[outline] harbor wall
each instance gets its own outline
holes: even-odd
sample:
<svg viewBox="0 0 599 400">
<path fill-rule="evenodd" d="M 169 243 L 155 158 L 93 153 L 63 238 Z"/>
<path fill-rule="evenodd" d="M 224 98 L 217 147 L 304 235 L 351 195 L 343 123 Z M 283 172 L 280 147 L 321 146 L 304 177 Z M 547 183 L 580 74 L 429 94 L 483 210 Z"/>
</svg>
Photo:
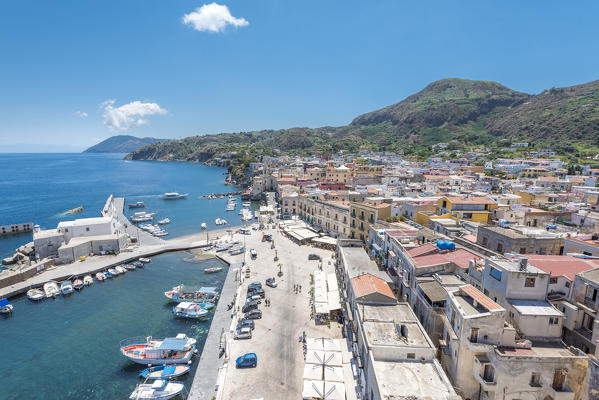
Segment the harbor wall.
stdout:
<svg viewBox="0 0 599 400">
<path fill-rule="evenodd" d="M 35 225 L 31 222 L 26 223 L 6 225 L 0 226 L 0 236 L 8 235 L 17 234 L 28 232 L 32 232 L 33 230 L 33 225 Z"/>
</svg>

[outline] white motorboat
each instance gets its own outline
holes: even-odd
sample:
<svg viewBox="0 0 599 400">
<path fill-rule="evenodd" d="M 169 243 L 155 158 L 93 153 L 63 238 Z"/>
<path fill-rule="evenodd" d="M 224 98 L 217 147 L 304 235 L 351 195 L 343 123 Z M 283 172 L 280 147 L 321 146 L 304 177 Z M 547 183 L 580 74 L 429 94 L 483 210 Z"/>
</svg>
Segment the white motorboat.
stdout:
<svg viewBox="0 0 599 400">
<path fill-rule="evenodd" d="M 169 337 L 162 339 L 154 339 L 150 336 L 146 338 L 135 338 L 127 339 L 121 342 L 120 352 L 125 357 L 132 361 L 140 364 L 149 365 L 177 364 L 186 363 L 192 359 L 191 358 L 196 351 L 195 347 L 196 339 L 187 337 L 187 335 L 181 333 L 174 337 Z"/>
<path fill-rule="evenodd" d="M 226 211 L 234 211 L 236 207 L 236 204 L 234 203 L 228 203 L 226 206 Z"/>
<path fill-rule="evenodd" d="M 46 296 L 42 290 L 34 288 L 28 290 L 27 295 L 28 298 L 33 301 L 39 301 L 45 299 Z"/>
<path fill-rule="evenodd" d="M 121 272 L 113 268 L 109 268 L 111 269 L 108 269 L 108 273 L 113 276 L 116 276 L 121 274 Z"/>
<path fill-rule="evenodd" d="M 207 230 L 207 225 L 206 223 L 202 223 L 201 225 L 201 229 L 205 230 L 206 228 Z"/>
<path fill-rule="evenodd" d="M 220 218 L 216 218 L 215 220 L 215 224 L 217 225 L 221 225 L 221 220 Z"/>
<path fill-rule="evenodd" d="M 225 225 L 229 223 L 224 219 L 221 219 L 221 225 Z"/>
<path fill-rule="evenodd" d="M 74 288 L 72 283 L 70 280 L 66 280 L 61 283 L 60 288 L 61 293 L 66 296 L 67 295 L 71 294 L 74 292 Z"/>
<path fill-rule="evenodd" d="M 145 264 L 146 263 L 150 263 L 151 261 L 151 259 L 149 258 L 139 258 L 139 260 L 140 262 Z"/>
<path fill-rule="evenodd" d="M 173 307 L 172 312 L 177 316 L 187 318 L 191 318 L 198 319 L 205 318 L 208 313 L 208 310 L 202 307 L 198 304 L 191 302 L 183 302 Z"/>
<path fill-rule="evenodd" d="M 45 283 L 43 287 L 44 292 L 47 298 L 55 297 L 59 295 L 60 291 L 57 283 L 52 281 Z"/>
<path fill-rule="evenodd" d="M 163 198 L 166 200 L 179 199 L 183 199 L 187 197 L 189 195 L 187 194 L 180 194 L 176 192 L 168 192 L 170 193 L 165 193 L 163 194 Z"/>
<path fill-rule="evenodd" d="M 243 201 L 242 206 L 247 208 L 251 207 L 251 203 L 249 202 L 244 202 Z"/>
<path fill-rule="evenodd" d="M 3 314 L 8 314 L 13 312 L 14 308 L 12 304 L 6 299 L 0 299 L 0 313 Z"/>
<path fill-rule="evenodd" d="M 106 278 L 105 274 L 101 272 L 100 272 L 96 274 L 96 279 L 99 281 L 104 281 Z"/>
<path fill-rule="evenodd" d="M 122 273 L 126 273 L 127 271 L 127 269 L 125 267 L 121 266 L 116 266 L 115 269 L 122 274 Z"/>
<path fill-rule="evenodd" d="M 170 224 L 170 222 L 171 222 L 169 218 L 165 218 L 165 219 L 160 220 L 159 219 L 158 224 L 162 225 L 166 224 Z"/>
<path fill-rule="evenodd" d="M 173 382 L 166 380 L 155 380 L 152 384 L 148 383 L 138 384 L 135 389 L 131 394 L 129 398 L 131 400 L 165 400 L 170 399 L 180 394 L 184 389 L 184 384 L 179 382 Z"/>
<path fill-rule="evenodd" d="M 94 281 L 91 275 L 87 275 L 83 278 L 83 282 L 85 286 L 93 285 Z"/>
</svg>

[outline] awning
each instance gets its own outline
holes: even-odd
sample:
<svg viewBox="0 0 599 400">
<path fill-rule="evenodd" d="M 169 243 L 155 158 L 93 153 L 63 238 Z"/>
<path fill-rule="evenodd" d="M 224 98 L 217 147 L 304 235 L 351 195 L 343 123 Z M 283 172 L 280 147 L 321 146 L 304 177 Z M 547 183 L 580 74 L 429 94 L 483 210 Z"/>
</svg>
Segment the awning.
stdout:
<svg viewBox="0 0 599 400">
<path fill-rule="evenodd" d="M 382 250 L 382 249 L 377 243 L 373 243 L 373 249 L 377 251 L 377 252 L 381 252 Z"/>
<path fill-rule="evenodd" d="M 447 297 L 447 293 L 445 289 L 436 280 L 434 281 L 424 282 L 417 284 L 420 289 L 432 303 L 445 301 Z"/>
</svg>

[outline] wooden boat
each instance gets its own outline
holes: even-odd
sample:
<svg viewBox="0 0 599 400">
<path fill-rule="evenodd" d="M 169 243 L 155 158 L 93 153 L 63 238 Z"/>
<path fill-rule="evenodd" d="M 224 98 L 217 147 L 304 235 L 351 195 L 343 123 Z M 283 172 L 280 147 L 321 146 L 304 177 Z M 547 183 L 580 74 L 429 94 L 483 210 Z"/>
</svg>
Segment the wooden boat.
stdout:
<svg viewBox="0 0 599 400">
<path fill-rule="evenodd" d="M 126 264 L 124 267 L 128 270 L 135 270 L 136 268 L 137 267 L 133 264 Z"/>
<path fill-rule="evenodd" d="M 60 288 L 61 293 L 66 296 L 67 295 L 71 294 L 74 292 L 74 288 L 72 283 L 70 280 L 66 280 L 61 283 Z"/>
<path fill-rule="evenodd" d="M 151 384 L 146 383 L 142 384 L 138 384 L 135 389 L 131 394 L 129 398 L 131 400 L 166 400 L 178 396 L 184 389 L 184 384 L 177 382 L 170 382 L 166 380 L 156 380 Z"/>
<path fill-rule="evenodd" d="M 186 318 L 201 319 L 206 318 L 208 311 L 207 309 L 203 308 L 198 304 L 191 302 L 183 302 L 172 308 L 172 312 L 177 316 Z"/>
<path fill-rule="evenodd" d="M 73 281 L 73 288 L 76 290 L 81 290 L 84 286 L 84 282 L 80 279 L 75 279 L 77 280 Z"/>
<path fill-rule="evenodd" d="M 94 281 L 91 275 L 86 275 L 83 279 L 83 281 L 84 285 L 88 286 L 92 284 L 93 284 Z"/>
<path fill-rule="evenodd" d="M 59 295 L 60 291 L 57 283 L 53 281 L 52 281 L 45 283 L 43 287 L 44 292 L 47 298 L 55 297 Z"/>
<path fill-rule="evenodd" d="M 135 261 L 131 263 L 131 264 L 137 268 L 142 268 L 144 267 L 144 263 L 139 261 Z"/>
<path fill-rule="evenodd" d="M 42 300 L 46 297 L 43 291 L 39 289 L 31 288 L 33 289 L 28 290 L 27 295 L 30 300 L 34 301 L 38 301 Z"/>
<path fill-rule="evenodd" d="M 0 299 L 0 313 L 3 314 L 8 314 L 13 312 L 14 308 L 12 304 L 6 299 Z"/>
<path fill-rule="evenodd" d="M 191 367 L 187 365 L 183 364 L 177 364 L 166 366 L 164 365 L 152 367 L 145 369 L 140 373 L 140 376 L 146 379 L 169 379 L 177 377 L 185 374 L 190 371 Z"/>
<path fill-rule="evenodd" d="M 123 356 L 136 363 L 150 365 L 177 364 L 186 364 L 191 358 L 196 351 L 195 347 L 196 339 L 187 337 L 187 335 L 181 333 L 174 337 L 170 337 L 162 339 L 154 339 L 150 336 L 146 338 L 135 338 L 127 339 L 121 342 L 120 352 Z"/>
<path fill-rule="evenodd" d="M 101 272 L 100 272 L 96 274 L 96 279 L 99 281 L 104 281 L 106 278 L 105 274 Z"/>
<path fill-rule="evenodd" d="M 209 268 L 205 268 L 204 271 L 206 273 L 216 273 L 222 271 L 223 268 L 221 267 L 211 267 Z"/>
<path fill-rule="evenodd" d="M 126 273 L 127 271 L 127 269 L 125 267 L 121 266 L 116 266 L 115 269 L 122 274 L 122 273 Z"/>
</svg>

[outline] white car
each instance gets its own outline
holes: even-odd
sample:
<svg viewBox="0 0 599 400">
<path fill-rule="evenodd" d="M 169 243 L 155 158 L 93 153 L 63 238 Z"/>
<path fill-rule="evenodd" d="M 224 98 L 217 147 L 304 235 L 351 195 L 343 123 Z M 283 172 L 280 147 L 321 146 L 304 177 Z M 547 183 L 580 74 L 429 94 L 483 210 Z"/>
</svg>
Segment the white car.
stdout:
<svg viewBox="0 0 599 400">
<path fill-rule="evenodd" d="M 256 258 L 257 257 L 257 253 L 255 249 L 251 249 L 250 251 L 250 255 L 252 258 Z"/>
<path fill-rule="evenodd" d="M 243 327 L 236 330 L 234 335 L 234 339 L 251 339 L 252 335 L 252 331 L 251 328 L 247 327 Z"/>
</svg>

